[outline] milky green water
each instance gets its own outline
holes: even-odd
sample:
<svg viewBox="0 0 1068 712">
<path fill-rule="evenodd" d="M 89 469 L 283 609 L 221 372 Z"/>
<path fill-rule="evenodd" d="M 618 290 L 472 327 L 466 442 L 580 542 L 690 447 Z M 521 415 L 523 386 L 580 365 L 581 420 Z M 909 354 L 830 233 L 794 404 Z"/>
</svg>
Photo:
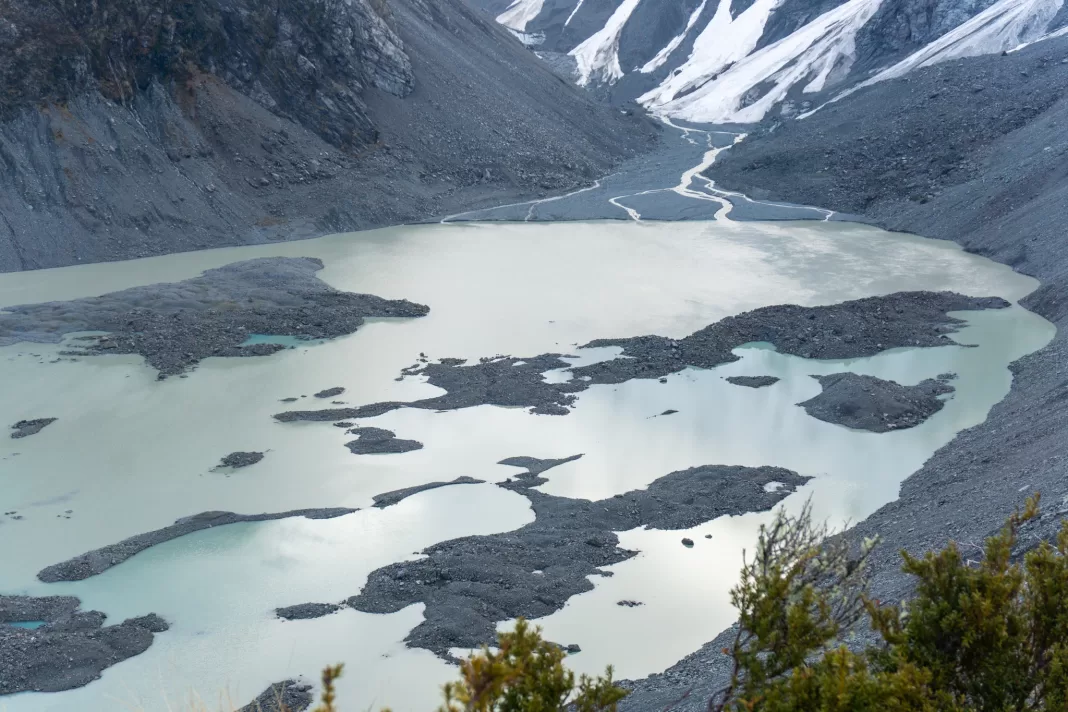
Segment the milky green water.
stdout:
<svg viewBox="0 0 1068 712">
<path fill-rule="evenodd" d="M 549 471 L 544 492 L 597 499 L 641 487 L 674 470 L 702 464 L 780 465 L 815 478 L 783 504 L 796 510 L 811 495 L 816 514 L 835 523 L 862 518 L 896 497 L 901 482 L 959 431 L 981 422 L 1011 386 L 1008 363 L 1048 343 L 1054 327 L 1021 307 L 960 315 L 969 323 L 954 339 L 977 348 L 900 349 L 849 361 L 811 361 L 753 345 L 736 350 L 741 360 L 707 371 L 688 369 L 666 379 L 594 387 L 581 394 L 571 416 L 555 417 L 486 406 L 445 413 L 403 409 L 364 422 L 425 443 L 425 449 L 400 455 L 353 456 L 342 444 L 352 438 L 328 424 L 279 424 L 271 419 L 289 396 L 316 408 L 313 392 L 340 385 L 352 405 L 429 397 L 441 392 L 417 378 L 393 380 L 424 351 L 431 358 L 576 352 L 582 362 L 615 355 L 609 348 L 581 354 L 574 347 L 593 338 L 655 333 L 679 338 L 728 315 L 775 303 L 822 304 L 903 290 L 938 289 L 1018 300 L 1038 286 L 1035 281 L 945 243 L 841 223 L 609 223 L 443 225 L 396 228 L 296 242 L 0 276 L 0 305 L 75 298 L 153 282 L 180 280 L 233 261 L 268 255 L 314 256 L 326 263 L 320 277 L 337 288 L 426 303 L 432 311 L 423 319 L 373 321 L 352 336 L 252 359 L 208 359 L 186 378 L 161 381 L 137 357 L 114 356 L 50 363 L 62 346 L 23 344 L 0 349 L 0 424 L 41 416 L 60 419 L 31 439 L 0 439 L 0 511 L 18 510 L 24 520 L 0 519 L 0 592 L 76 595 L 115 621 L 155 611 L 173 624 L 147 652 L 106 671 L 101 680 L 77 691 L 4 697 L 0 707 L 14 712 L 48 710 L 177 709 L 194 692 L 214 705 L 227 690 L 238 707 L 274 681 L 315 672 L 327 662 L 347 661 L 342 691 L 347 709 L 430 710 L 453 669 L 425 651 L 406 649 L 401 640 L 421 619 L 421 605 L 387 616 L 348 611 L 316 621 L 284 622 L 271 617 L 273 608 L 308 601 L 336 601 L 358 592 L 370 571 L 449 538 L 514 530 L 534 517 L 526 498 L 486 483 L 423 492 L 394 507 L 323 521 L 298 519 L 223 527 L 168 542 L 84 583 L 43 585 L 34 576 L 43 567 L 204 510 L 256 512 L 327 506 L 368 507 L 376 493 L 467 475 L 497 483 L 517 471 L 494 463 L 509 456 L 562 457 L 585 452 L 584 458 Z M 594 673 L 611 661 L 623 678 L 663 671 L 728 625 L 733 617 L 727 597 L 746 547 L 768 513 L 720 518 L 685 532 L 620 532 L 621 546 L 641 551 L 558 612 L 539 621 L 553 640 L 582 645 L 569 664 Z M 945 408 L 920 427 L 884 434 L 853 431 L 813 419 L 795 404 L 820 392 L 811 376 L 848 370 L 911 384 L 949 371 L 959 375 Z M 235 450 L 268 451 L 262 463 L 231 473 L 212 472 L 221 457 Z M 775 375 L 780 383 L 757 390 L 727 384 L 731 375 Z M 644 602 L 636 609 L 614 605 L 625 598 Z"/>
</svg>

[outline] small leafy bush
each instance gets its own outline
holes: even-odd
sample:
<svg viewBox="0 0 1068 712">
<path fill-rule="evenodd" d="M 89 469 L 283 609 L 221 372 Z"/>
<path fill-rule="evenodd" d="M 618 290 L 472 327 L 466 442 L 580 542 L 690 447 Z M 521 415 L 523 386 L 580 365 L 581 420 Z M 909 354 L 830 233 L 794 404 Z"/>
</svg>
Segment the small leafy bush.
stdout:
<svg viewBox="0 0 1068 712">
<path fill-rule="evenodd" d="M 576 680 L 575 674 L 563 665 L 566 654 L 559 646 L 544 640 L 540 630 L 520 617 L 513 631 L 499 634 L 497 650 L 485 647 L 460 663 L 460 680 L 444 685 L 444 703 L 437 712 L 589 712 L 616 712 L 619 701 L 628 693 L 613 683 L 611 667 L 607 668 L 605 675 L 594 678 L 583 674 Z M 339 712 L 336 703 L 335 682 L 341 676 L 343 667 L 339 665 L 325 668 L 322 674 L 322 692 L 320 704 L 311 712 Z"/>
<path fill-rule="evenodd" d="M 444 686 L 445 703 L 438 712 L 561 712 L 567 708 L 578 712 L 614 712 L 627 693 L 613 683 L 611 666 L 602 677 L 592 678 L 583 674 L 576 683 L 575 674 L 562 665 L 566 654 L 560 647 L 542 639 L 539 629 L 520 618 L 514 631 L 500 634 L 497 652 L 486 648 L 461 663 L 461 680 Z"/>
<path fill-rule="evenodd" d="M 709 712 L 1063 712 L 1068 709 L 1068 523 L 1063 524 L 1055 544 L 1045 542 L 1016 562 L 1012 555 L 1020 526 L 1039 514 L 1037 496 L 1009 518 L 998 534 L 986 540 L 982 561 L 968 563 L 954 543 L 918 558 L 903 552 L 904 571 L 916 578 L 916 596 L 906 605 L 884 605 L 868 597 L 865 564 L 874 542 L 865 542 L 859 557 L 851 559 L 845 542 L 820 543 L 826 530 L 813 526 L 808 508 L 794 519 L 780 512 L 772 526 L 762 529 L 755 557 L 746 563 L 732 598 L 740 613 L 739 630 L 732 646 L 724 650 L 735 662 L 730 682 L 709 702 Z M 834 641 L 866 617 L 880 642 L 859 654 Z"/>
</svg>

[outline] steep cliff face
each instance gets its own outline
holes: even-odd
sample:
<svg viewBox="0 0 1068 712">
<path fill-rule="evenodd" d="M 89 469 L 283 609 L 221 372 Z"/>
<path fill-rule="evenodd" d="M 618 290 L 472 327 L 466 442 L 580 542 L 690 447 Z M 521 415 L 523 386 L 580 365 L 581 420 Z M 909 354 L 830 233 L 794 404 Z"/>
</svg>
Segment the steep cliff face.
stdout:
<svg viewBox="0 0 1068 712">
<path fill-rule="evenodd" d="M 212 73 L 268 109 L 304 125 L 340 148 L 355 148 L 371 143 L 378 137 L 362 95 L 369 85 L 401 97 L 410 93 L 415 82 L 410 63 L 396 34 L 367 0 L 249 0 L 181 2 L 162 0 L 60 0 L 53 4 L 5 0 L 0 5 L 0 78 L 7 93 L 0 101 L 0 110 L 9 115 L 29 102 L 63 102 L 96 87 L 107 97 L 118 102 L 130 101 L 154 81 L 190 82 L 199 71 Z"/>
<path fill-rule="evenodd" d="M 571 188 L 607 171 L 616 161 L 651 146 L 657 134 L 650 121 L 599 105 L 549 72 L 511 35 L 458 0 L 395 0 L 387 4 L 374 0 L 55 0 L 0 0 L 0 270 L 29 269 L 311 235 L 420 220 L 480 205 Z"/>
</svg>

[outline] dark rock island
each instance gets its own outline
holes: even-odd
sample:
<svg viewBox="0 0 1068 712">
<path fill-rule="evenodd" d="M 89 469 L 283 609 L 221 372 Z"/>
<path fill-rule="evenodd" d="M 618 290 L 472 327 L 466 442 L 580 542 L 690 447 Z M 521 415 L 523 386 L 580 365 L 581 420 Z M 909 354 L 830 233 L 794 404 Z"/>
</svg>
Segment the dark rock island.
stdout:
<svg viewBox="0 0 1068 712">
<path fill-rule="evenodd" d="M 0 695 L 31 691 L 54 692 L 81 687 L 99 678 L 102 670 L 148 650 L 153 640 L 153 635 L 168 630 L 168 624 L 155 614 L 127 620 L 116 625 L 104 626 L 106 615 L 97 611 L 81 612 L 79 599 L 69 597 L 52 597 L 0 596 Z M 29 624 L 36 627 L 23 627 L 13 624 Z"/>
<path fill-rule="evenodd" d="M 37 434 L 46 427 L 52 423 L 56 422 L 57 418 L 40 418 L 42 419 L 22 420 L 14 424 L 12 428 L 11 438 L 18 439 Z"/>
<path fill-rule="evenodd" d="M 529 498 L 537 519 L 514 531 L 494 535 L 465 537 L 436 544 L 422 551 L 426 558 L 389 565 L 371 573 L 362 592 L 344 602 L 348 606 L 368 613 L 392 613 L 418 602 L 426 603 L 425 620 L 405 638 L 409 644 L 431 650 L 444 658 L 452 647 L 471 648 L 496 640 L 496 622 L 517 617 L 538 618 L 561 608 L 570 597 L 594 588 L 587 577 L 606 574 L 600 568 L 632 558 L 637 552 L 621 549 L 615 532 L 643 526 L 658 529 L 687 529 L 722 515 L 768 510 L 808 479 L 789 471 L 772 467 L 703 466 L 665 475 L 646 488 L 596 502 L 551 496 L 531 489 L 528 481 L 501 485 Z M 772 481 L 786 484 L 775 492 L 766 492 L 764 486 Z M 310 613 L 314 608 L 301 606 L 300 613 Z"/>
<path fill-rule="evenodd" d="M 284 345 L 263 343 L 244 345 L 255 334 L 284 334 L 306 339 L 323 339 L 354 333 L 368 317 L 419 317 L 428 314 L 428 307 L 403 300 L 387 300 L 371 295 L 340 292 L 320 280 L 315 274 L 324 267 L 319 259 L 274 257 L 249 260 L 206 271 L 201 276 L 178 283 L 137 287 L 96 297 L 68 301 L 10 307 L 0 313 L 0 346 L 24 341 L 59 342 L 65 334 L 84 331 L 109 333 L 81 342 L 77 354 L 140 354 L 162 377 L 183 373 L 208 356 L 264 356 L 285 349 Z"/>
<path fill-rule="evenodd" d="M 157 530 L 134 536 L 120 542 L 95 550 L 41 570 L 38 574 L 38 579 L 46 583 L 82 580 L 97 575 L 155 545 L 195 532 L 214 527 L 243 522 L 255 522 L 276 520 L 294 517 L 304 517 L 310 519 L 329 519 L 353 513 L 357 509 L 341 508 L 321 508 L 249 515 L 243 515 L 230 512 L 206 512 L 177 520 L 173 525 Z"/>
<path fill-rule="evenodd" d="M 358 435 L 357 439 L 345 444 L 353 454 L 363 455 L 368 454 L 397 454 L 423 449 L 423 444 L 414 440 L 398 439 L 394 432 L 379 428 L 369 427 L 353 428 L 350 433 Z"/>
<path fill-rule="evenodd" d="M 771 376 L 733 376 L 725 379 L 730 383 L 734 385 L 742 386 L 756 389 L 766 387 L 776 383 L 781 379 Z"/>
<path fill-rule="evenodd" d="M 914 386 L 904 386 L 892 381 L 850 373 L 840 373 L 824 376 L 812 376 L 822 385 L 823 391 L 814 398 L 799 404 L 810 415 L 817 419 L 851 428 L 881 433 L 914 427 L 921 424 L 944 407 L 944 401 L 938 397 L 955 391 L 941 379 L 928 379 Z"/>
<path fill-rule="evenodd" d="M 706 369 L 739 360 L 731 351 L 743 344 L 762 341 L 774 344 L 780 352 L 812 359 L 838 359 L 870 356 L 896 347 L 932 347 L 957 344 L 947 336 L 957 330 L 964 322 L 947 314 L 952 311 L 1008 308 L 1009 303 L 999 298 L 975 298 L 947 292 L 905 292 L 816 307 L 788 305 L 769 306 L 724 319 L 682 339 L 648 336 L 620 339 L 598 339 L 586 347 L 622 346 L 624 357 L 569 369 L 574 377 L 565 383 L 550 383 L 541 378 L 545 371 L 571 367 L 556 353 L 524 358 L 498 357 L 470 365 L 426 364 L 421 371 L 430 384 L 448 391 L 443 395 L 412 402 L 383 402 L 358 407 L 282 412 L 274 417 L 283 422 L 371 418 L 402 407 L 450 411 L 484 404 L 530 408 L 533 414 L 567 415 L 578 394 L 597 384 L 618 384 L 634 379 L 657 379 L 689 367 Z"/>
</svg>

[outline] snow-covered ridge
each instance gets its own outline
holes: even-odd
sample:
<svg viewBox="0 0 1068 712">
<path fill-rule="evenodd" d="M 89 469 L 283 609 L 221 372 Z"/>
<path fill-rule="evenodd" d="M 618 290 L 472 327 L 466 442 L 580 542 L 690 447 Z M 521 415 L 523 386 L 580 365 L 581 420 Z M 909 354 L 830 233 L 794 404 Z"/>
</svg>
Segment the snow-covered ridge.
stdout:
<svg viewBox="0 0 1068 712">
<path fill-rule="evenodd" d="M 526 33 L 528 24 L 539 15 L 545 0 L 515 0 L 506 10 L 495 18 L 497 22 L 517 32 Z"/>
<path fill-rule="evenodd" d="M 559 32 L 563 26 L 590 28 L 590 17 L 601 10 L 583 10 L 584 0 L 563 0 L 563 5 L 543 14 L 545 0 L 516 0 L 497 19 L 520 33 L 529 47 L 528 35 L 549 38 L 548 50 L 566 52 L 575 60 L 575 81 L 581 86 L 614 84 L 628 74 L 636 75 L 623 91 L 657 115 L 698 122 L 741 123 L 757 122 L 786 98 L 835 90 L 834 102 L 858 89 L 945 60 L 1003 52 L 1068 32 L 1052 24 L 1066 0 L 999 0 L 905 58 L 871 73 L 860 73 L 857 63 L 857 37 L 876 14 L 909 19 L 911 11 L 902 0 L 846 0 L 771 45 L 760 46 L 778 12 L 796 14 L 805 10 L 805 0 L 756 0 L 742 11 L 732 11 L 732 0 L 702 0 L 696 8 L 687 0 L 610 0 L 614 9 L 606 21 L 597 19 L 587 38 L 576 45 Z M 624 29 L 659 10 L 675 12 L 683 1 L 689 9 L 672 36 L 635 33 L 651 46 L 636 49 L 628 45 L 627 56 L 642 56 L 635 66 L 621 66 L 619 50 Z M 973 11 L 965 1 L 959 8 L 950 0 L 936 0 L 956 13 Z M 879 58 L 866 53 L 864 69 Z"/>
<path fill-rule="evenodd" d="M 579 85 L 584 86 L 595 80 L 603 84 L 612 84 L 623 77 L 623 71 L 619 63 L 618 53 L 620 36 L 627 21 L 641 0 L 625 0 L 616 9 L 603 28 L 568 53 L 576 59 Z"/>
<path fill-rule="evenodd" d="M 681 95 L 673 84 L 680 77 L 672 77 L 655 90 L 640 97 L 639 101 L 657 113 L 696 122 L 726 122 L 747 123 L 761 120 L 770 108 L 781 101 L 795 85 L 803 84 L 802 91 L 812 93 L 825 89 L 829 79 L 845 77 L 855 58 L 855 37 L 860 28 L 874 15 L 883 0 L 850 0 L 844 4 L 822 15 L 785 38 L 742 58 L 689 93 Z M 758 7 L 756 2 L 747 12 Z"/>
<path fill-rule="evenodd" d="M 869 80 L 861 83 L 858 87 L 901 76 L 913 69 L 932 65 L 943 61 L 1011 50 L 1042 37 L 1063 3 L 1063 0 L 1001 0 L 982 12 L 898 63 L 880 72 Z"/>
</svg>

